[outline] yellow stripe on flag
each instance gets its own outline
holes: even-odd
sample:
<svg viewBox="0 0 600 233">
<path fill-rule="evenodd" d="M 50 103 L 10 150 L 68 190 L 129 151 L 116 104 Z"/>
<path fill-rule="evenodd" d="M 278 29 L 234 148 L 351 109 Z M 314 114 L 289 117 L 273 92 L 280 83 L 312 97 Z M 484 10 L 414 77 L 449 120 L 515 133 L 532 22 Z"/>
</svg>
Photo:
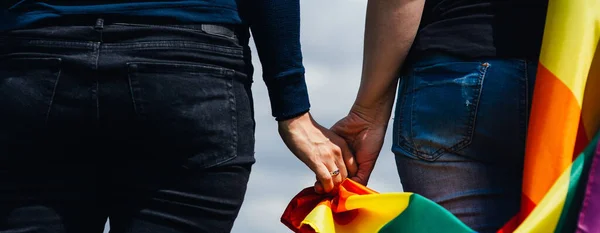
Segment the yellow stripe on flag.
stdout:
<svg viewBox="0 0 600 233">
<path fill-rule="evenodd" d="M 355 219 L 345 225 L 341 224 L 334 224 L 332 211 L 328 205 L 319 205 L 306 217 L 302 223 L 310 225 L 318 233 L 324 232 L 329 233 L 341 232 L 346 233 L 354 233 L 377 232 L 384 226 L 398 216 L 408 207 L 412 193 L 388 193 L 384 194 L 356 195 L 348 197 L 345 203 L 346 210 L 359 210 Z"/>
<path fill-rule="evenodd" d="M 583 104 L 583 95 L 586 83 L 586 78 L 590 69 L 596 46 L 600 37 L 600 28 L 597 27 L 600 23 L 600 0 L 558 0 L 549 2 L 548 16 L 544 33 L 544 40 L 541 51 L 540 62 L 557 77 L 572 91 L 580 106 Z"/>
<path fill-rule="evenodd" d="M 336 232 L 335 230 L 332 211 L 329 205 L 318 205 L 312 210 L 302 222 L 302 223 L 310 226 L 314 229 L 316 233 L 325 233 Z"/>
</svg>

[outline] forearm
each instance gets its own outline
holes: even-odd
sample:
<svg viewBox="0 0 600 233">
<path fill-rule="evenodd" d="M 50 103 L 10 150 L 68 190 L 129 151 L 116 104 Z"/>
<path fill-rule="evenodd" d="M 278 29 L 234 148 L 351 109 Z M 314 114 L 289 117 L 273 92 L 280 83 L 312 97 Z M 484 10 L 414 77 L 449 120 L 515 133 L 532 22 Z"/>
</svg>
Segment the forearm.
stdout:
<svg viewBox="0 0 600 233">
<path fill-rule="evenodd" d="M 304 67 L 302 61 L 302 54 L 300 44 L 300 11 L 299 0 L 257 0 L 247 3 L 250 10 L 248 13 L 251 19 L 251 29 L 263 69 L 263 78 L 267 86 L 271 103 L 273 114 L 278 120 L 285 120 L 307 111 L 310 106 L 307 89 L 304 76 Z"/>
<path fill-rule="evenodd" d="M 366 24 L 365 30 L 363 67 L 361 83 L 353 109 L 365 118 L 374 118 L 369 120 L 388 121 L 390 116 L 397 85 L 399 71 L 411 47 L 418 29 L 424 5 L 424 0 L 370 0 L 367 7 Z"/>
</svg>

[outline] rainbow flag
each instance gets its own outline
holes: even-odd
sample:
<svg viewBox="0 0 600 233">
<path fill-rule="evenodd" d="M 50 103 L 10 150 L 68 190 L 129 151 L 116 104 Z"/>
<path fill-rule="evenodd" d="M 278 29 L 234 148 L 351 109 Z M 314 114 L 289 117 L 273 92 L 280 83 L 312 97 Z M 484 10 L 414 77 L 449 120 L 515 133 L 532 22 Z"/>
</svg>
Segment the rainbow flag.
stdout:
<svg viewBox="0 0 600 233">
<path fill-rule="evenodd" d="M 557 180 L 537 206 L 515 230 L 510 232 L 521 233 L 532 233 L 536 232 L 545 233 L 549 233 L 556 232 L 561 233 L 574 232 L 576 228 L 580 214 L 581 205 L 582 203 L 590 169 L 597 147 L 600 134 L 598 134 L 593 141 L 588 146 L 566 170 Z M 501 232 L 509 232 L 504 228 Z"/>
<path fill-rule="evenodd" d="M 338 192 L 334 195 L 322 195 L 315 193 L 312 187 L 304 189 L 292 199 L 280 220 L 290 229 L 296 233 L 402 233 L 406 232 L 417 233 L 471 233 L 475 232 L 449 212 L 439 205 L 417 194 L 405 192 L 380 194 L 347 178 L 341 185 Z M 527 233 L 574 232 L 577 227 L 585 229 L 593 229 L 600 226 L 600 222 L 596 220 L 600 216 L 600 212 L 595 206 L 600 207 L 600 201 L 594 195 L 600 195 L 600 131 L 587 147 L 558 179 L 538 205 L 527 218 L 513 232 L 518 233 Z M 580 213 L 582 202 L 587 204 Z M 506 228 L 498 232 L 508 232 Z M 588 173 L 590 178 L 588 183 Z"/>
<path fill-rule="evenodd" d="M 471 233 L 475 232 L 464 224 L 444 208 L 420 195 L 404 192 L 380 194 L 351 180 L 347 179 L 341 184 L 337 195 L 327 196 L 316 194 L 313 188 L 306 188 L 294 197 L 284 212 L 281 221 L 293 231 L 297 233 L 388 233 L 417 232 Z"/>
<path fill-rule="evenodd" d="M 579 176 L 589 162 L 589 150 L 580 155 L 587 145 L 589 149 L 595 147 L 589 143 L 600 127 L 600 52 L 598 46 L 600 38 L 600 0 L 549 0 L 548 10 L 534 94 L 527 140 L 521 211 L 500 232 L 565 232 L 559 229 L 572 229 L 569 223 L 565 226 L 566 216 L 576 218 L 580 200 L 574 200 L 577 189 L 569 189 L 580 183 Z M 583 174 L 584 184 L 587 177 Z"/>
</svg>

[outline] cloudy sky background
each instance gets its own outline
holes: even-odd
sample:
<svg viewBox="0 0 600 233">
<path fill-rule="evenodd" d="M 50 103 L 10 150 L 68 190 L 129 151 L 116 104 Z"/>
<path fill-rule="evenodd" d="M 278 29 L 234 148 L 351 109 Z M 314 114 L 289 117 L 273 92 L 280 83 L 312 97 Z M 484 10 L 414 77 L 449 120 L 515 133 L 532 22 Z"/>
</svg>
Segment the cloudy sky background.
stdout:
<svg viewBox="0 0 600 233">
<path fill-rule="evenodd" d="M 367 0 L 301 0 L 301 37 L 307 81 L 312 106 L 311 111 L 316 120 L 325 127 L 330 127 L 347 113 L 355 97 L 359 85 L 361 70 L 364 25 Z M 271 114 L 268 96 L 262 77 L 261 67 L 256 53 L 254 53 L 255 77 L 254 92 L 257 124 L 256 133 L 256 154 L 257 162 L 253 168 L 245 201 L 232 231 L 234 233 L 282 233 L 291 232 L 280 221 L 280 217 L 291 198 L 304 188 L 312 186 L 315 180 L 314 174 L 287 149 L 277 133 L 277 125 Z M 368 186 L 380 192 L 394 192 L 402 190 L 391 151 L 391 128 L 389 128 L 383 149 Z"/>
</svg>

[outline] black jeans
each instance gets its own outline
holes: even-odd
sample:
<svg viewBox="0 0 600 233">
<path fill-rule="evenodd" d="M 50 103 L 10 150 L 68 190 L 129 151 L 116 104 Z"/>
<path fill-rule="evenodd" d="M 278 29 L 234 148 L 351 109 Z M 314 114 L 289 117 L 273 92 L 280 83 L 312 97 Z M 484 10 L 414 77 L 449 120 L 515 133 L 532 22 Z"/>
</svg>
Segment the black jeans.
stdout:
<svg viewBox="0 0 600 233">
<path fill-rule="evenodd" d="M 98 19 L 86 24 L 70 25 L 66 23 L 0 33 L 0 233 L 101 233 L 108 216 L 114 233 L 133 233 L 230 232 L 243 201 L 254 156 L 254 122 L 250 87 L 252 82 L 246 55 L 247 46 L 240 42 L 233 27 L 213 25 L 151 25 L 118 23 Z"/>
</svg>

